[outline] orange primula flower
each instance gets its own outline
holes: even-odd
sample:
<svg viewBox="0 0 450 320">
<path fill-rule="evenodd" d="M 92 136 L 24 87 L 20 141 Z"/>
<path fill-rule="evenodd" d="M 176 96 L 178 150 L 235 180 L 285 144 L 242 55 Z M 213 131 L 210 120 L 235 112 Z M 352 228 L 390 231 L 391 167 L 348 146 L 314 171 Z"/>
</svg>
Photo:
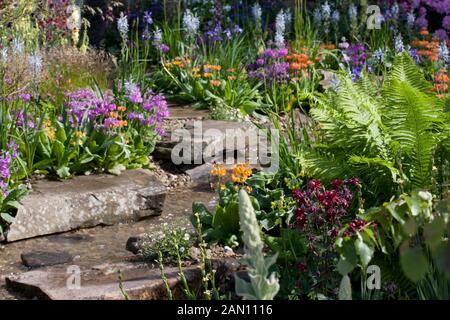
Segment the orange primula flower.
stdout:
<svg viewBox="0 0 450 320">
<path fill-rule="evenodd" d="M 222 177 L 226 175 L 226 170 L 222 164 L 215 164 L 214 163 L 213 168 L 210 172 L 210 174 L 215 176 Z"/>
<path fill-rule="evenodd" d="M 215 87 L 219 87 L 221 85 L 221 81 L 219 80 L 210 80 L 210 84 Z"/>
<path fill-rule="evenodd" d="M 232 170 L 232 175 L 231 177 L 233 182 L 242 184 L 246 182 L 246 181 L 252 174 L 252 170 L 247 162 L 246 164 L 235 165 Z"/>
<path fill-rule="evenodd" d="M 420 35 L 424 36 L 428 36 L 429 35 L 429 31 L 425 28 L 423 28 L 420 32 L 419 31 Z"/>
</svg>

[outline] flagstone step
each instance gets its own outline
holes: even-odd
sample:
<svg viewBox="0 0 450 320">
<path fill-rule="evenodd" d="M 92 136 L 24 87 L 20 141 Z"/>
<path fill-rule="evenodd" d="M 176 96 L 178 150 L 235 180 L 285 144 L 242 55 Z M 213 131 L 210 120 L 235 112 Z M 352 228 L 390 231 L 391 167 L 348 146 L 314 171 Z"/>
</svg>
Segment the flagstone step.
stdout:
<svg viewBox="0 0 450 320">
<path fill-rule="evenodd" d="M 14 221 L 11 225 L 7 235 L 7 242 L 15 241 L 40 236 L 68 231 L 76 229 L 93 227 L 99 225 L 111 225 L 121 222 L 137 221 L 144 218 L 161 214 L 167 192 L 166 188 L 150 171 L 142 169 L 125 171 L 118 176 L 104 174 L 88 176 L 79 176 L 63 181 L 38 180 L 33 186 L 32 190 L 22 201 Z"/>
</svg>

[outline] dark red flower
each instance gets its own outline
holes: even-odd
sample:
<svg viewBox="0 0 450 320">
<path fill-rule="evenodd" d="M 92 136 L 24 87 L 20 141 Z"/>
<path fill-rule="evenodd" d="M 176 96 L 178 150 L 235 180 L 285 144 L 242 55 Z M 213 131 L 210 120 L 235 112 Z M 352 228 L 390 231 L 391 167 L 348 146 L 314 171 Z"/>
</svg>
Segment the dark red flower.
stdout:
<svg viewBox="0 0 450 320">
<path fill-rule="evenodd" d="M 305 262 L 301 261 L 302 262 L 298 262 L 296 265 L 296 268 L 301 272 L 306 272 L 307 270 L 307 266 Z"/>
<path fill-rule="evenodd" d="M 311 190 L 314 191 L 315 191 L 321 188 L 321 186 L 322 186 L 320 181 L 314 179 L 310 181 L 308 185 Z"/>
</svg>

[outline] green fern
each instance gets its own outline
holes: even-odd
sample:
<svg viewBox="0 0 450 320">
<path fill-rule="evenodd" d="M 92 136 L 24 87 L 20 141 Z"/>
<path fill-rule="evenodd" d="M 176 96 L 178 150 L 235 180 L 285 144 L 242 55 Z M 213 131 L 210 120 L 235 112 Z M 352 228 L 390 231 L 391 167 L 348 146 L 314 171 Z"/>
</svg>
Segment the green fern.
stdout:
<svg viewBox="0 0 450 320">
<path fill-rule="evenodd" d="M 309 99 L 312 104 L 311 115 L 320 128 L 316 140 L 316 147 L 303 153 L 300 161 L 306 174 L 324 179 L 329 179 L 353 176 L 359 176 L 367 186 L 373 200 L 379 201 L 386 200 L 393 194 L 418 187 L 429 188 L 433 186 L 432 172 L 434 152 L 439 145 L 449 148 L 450 141 L 448 112 L 444 112 L 444 102 L 429 91 L 432 87 L 406 52 L 397 56 L 390 72 L 386 75 L 383 87 L 378 89 L 368 78 L 364 78 L 357 83 L 353 82 L 349 76 L 341 76 L 339 89 L 335 92 L 331 91 Z"/>
</svg>

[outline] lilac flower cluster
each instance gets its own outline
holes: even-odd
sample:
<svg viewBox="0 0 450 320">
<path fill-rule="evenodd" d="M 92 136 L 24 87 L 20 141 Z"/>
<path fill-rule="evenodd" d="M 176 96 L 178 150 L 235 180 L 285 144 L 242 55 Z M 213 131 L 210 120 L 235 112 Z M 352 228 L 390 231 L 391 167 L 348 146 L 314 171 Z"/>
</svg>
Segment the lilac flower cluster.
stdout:
<svg viewBox="0 0 450 320">
<path fill-rule="evenodd" d="M 86 89 L 79 89 L 72 92 L 65 92 L 66 101 L 64 105 L 71 125 L 73 127 L 77 127 L 81 125 L 84 119 L 94 122 L 100 117 L 103 117 L 116 110 L 116 105 L 112 101 L 112 96 L 106 95 L 104 99 L 98 98 L 96 94 L 92 90 Z"/>
<path fill-rule="evenodd" d="M 353 80 L 355 81 L 359 79 L 361 75 L 362 70 L 367 66 L 366 59 L 367 61 L 367 55 L 365 45 L 362 43 L 352 45 L 348 45 L 344 53 L 344 62 L 348 64 L 350 68 L 350 72 Z"/>
<path fill-rule="evenodd" d="M 82 89 L 71 92 L 65 94 L 67 100 L 65 106 L 70 123 L 74 127 L 79 127 L 83 121 L 88 121 L 96 129 L 110 129 L 117 128 L 128 125 L 127 121 L 135 121 L 141 125 L 148 126 L 155 126 L 166 118 L 169 114 L 167 102 L 164 96 L 156 95 L 149 91 L 142 95 L 140 88 L 136 85 L 128 82 L 125 86 L 125 98 L 133 105 L 129 110 L 124 107 L 117 106 L 112 95 L 105 95 L 104 99 L 100 99 L 92 90 Z M 165 134 L 161 128 L 154 128 L 159 135 Z M 126 112 L 123 115 L 118 112 Z"/>
<path fill-rule="evenodd" d="M 149 91 L 143 96 L 142 106 L 142 110 L 138 112 L 135 111 L 127 113 L 126 118 L 131 121 L 136 121 L 142 125 L 147 126 L 152 126 L 162 122 L 165 118 L 169 116 L 169 112 L 167 102 L 164 96 L 160 95 L 156 95 Z M 159 127 L 155 127 L 155 131 L 158 135 L 162 136 L 166 134 L 163 129 Z"/>
<path fill-rule="evenodd" d="M 12 161 L 18 157 L 18 145 L 13 142 L 7 143 L 7 151 L 1 151 L 0 154 L 0 191 L 4 199 L 9 195 L 8 187 L 9 185 L 9 181 L 11 177 L 11 171 Z"/>
<path fill-rule="evenodd" d="M 255 79 L 279 82 L 286 82 L 290 78 L 289 71 L 290 64 L 282 59 L 288 55 L 288 48 L 283 48 L 281 49 L 269 49 L 265 50 L 262 54 L 260 54 L 254 63 L 248 66 L 249 73 L 249 77 Z"/>
</svg>

